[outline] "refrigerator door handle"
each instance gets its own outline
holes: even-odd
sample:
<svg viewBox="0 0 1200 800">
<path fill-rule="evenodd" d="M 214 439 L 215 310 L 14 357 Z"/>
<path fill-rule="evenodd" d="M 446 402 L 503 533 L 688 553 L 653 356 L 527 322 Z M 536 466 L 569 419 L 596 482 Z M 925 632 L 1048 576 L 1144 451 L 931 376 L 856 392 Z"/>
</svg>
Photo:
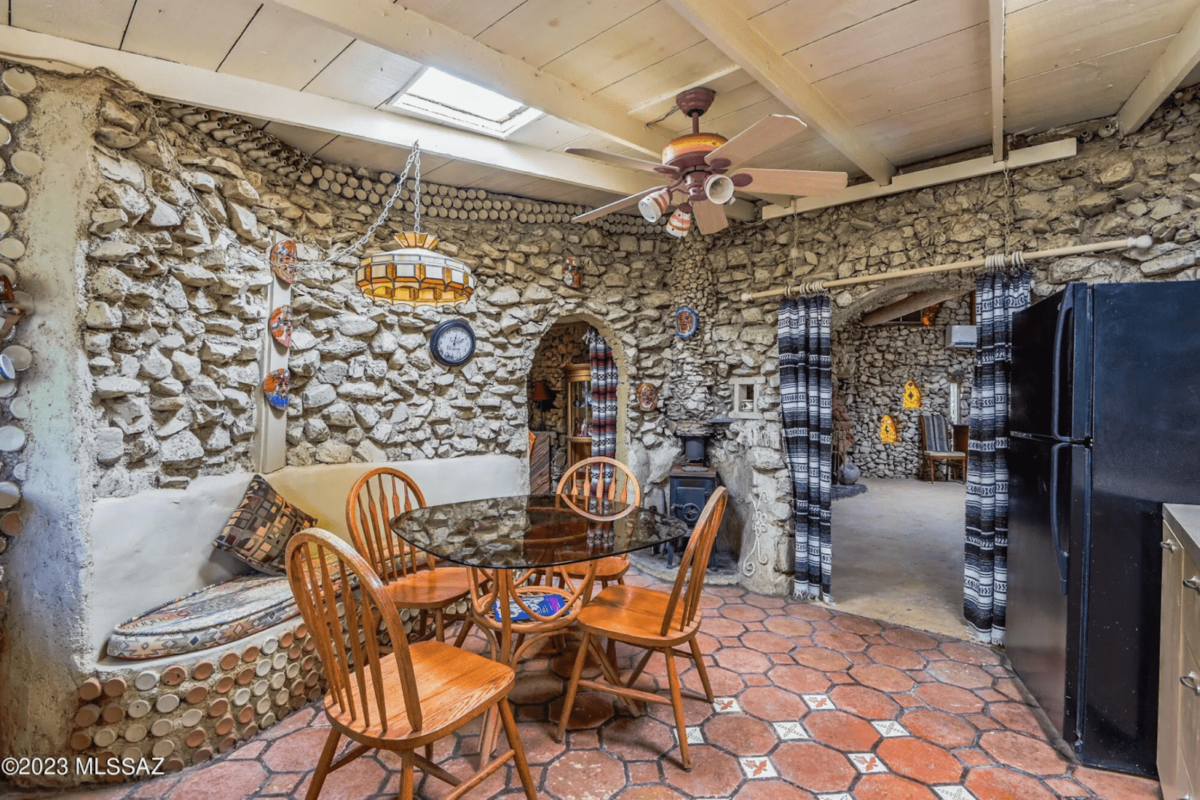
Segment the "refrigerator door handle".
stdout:
<svg viewBox="0 0 1200 800">
<path fill-rule="evenodd" d="M 1062 377 L 1061 373 L 1063 341 L 1067 316 L 1074 309 L 1074 293 L 1069 286 L 1064 293 L 1062 301 L 1058 311 L 1054 339 L 1054 358 L 1052 374 L 1052 410 L 1051 433 L 1054 438 L 1060 441 L 1069 441 L 1059 433 Z"/>
<path fill-rule="evenodd" d="M 1059 527 L 1058 501 L 1059 455 L 1061 449 L 1071 445 L 1067 442 L 1058 442 L 1051 448 L 1051 470 L 1049 494 L 1050 498 L 1050 527 L 1053 546 L 1061 581 L 1061 591 L 1063 595 L 1068 595 L 1068 571 L 1069 553 L 1063 549 Z"/>
</svg>

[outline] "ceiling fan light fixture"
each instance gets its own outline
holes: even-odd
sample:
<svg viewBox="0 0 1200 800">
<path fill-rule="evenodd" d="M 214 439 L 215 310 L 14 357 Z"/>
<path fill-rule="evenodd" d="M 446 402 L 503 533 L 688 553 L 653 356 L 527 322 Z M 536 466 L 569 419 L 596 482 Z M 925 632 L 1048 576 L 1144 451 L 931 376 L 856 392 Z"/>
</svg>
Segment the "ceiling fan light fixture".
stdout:
<svg viewBox="0 0 1200 800">
<path fill-rule="evenodd" d="M 668 234 L 677 238 L 682 238 L 686 236 L 690 229 L 692 224 L 692 217 L 690 210 L 686 210 L 682 204 L 672 215 L 668 221 L 666 228 Z"/>
<path fill-rule="evenodd" d="M 669 190 L 664 188 L 654 192 L 641 199 L 638 204 L 639 211 L 645 220 L 651 224 L 656 223 L 666 211 L 671 203 L 671 194 Z"/>
<path fill-rule="evenodd" d="M 735 186 L 733 181 L 725 175 L 711 175 L 704 184 L 704 191 L 708 200 L 719 205 L 725 205 L 731 203 L 734 199 Z"/>
</svg>

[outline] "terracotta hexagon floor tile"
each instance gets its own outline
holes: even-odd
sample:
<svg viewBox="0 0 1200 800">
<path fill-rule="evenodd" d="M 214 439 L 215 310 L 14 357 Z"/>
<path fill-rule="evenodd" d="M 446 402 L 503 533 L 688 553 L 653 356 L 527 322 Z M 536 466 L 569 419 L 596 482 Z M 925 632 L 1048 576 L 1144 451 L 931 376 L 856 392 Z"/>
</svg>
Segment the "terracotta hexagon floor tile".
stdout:
<svg viewBox="0 0 1200 800">
<path fill-rule="evenodd" d="M 545 780 L 545 789 L 563 800 L 584 800 L 589 797 L 598 800 L 610 798 L 626 785 L 625 767 L 620 759 L 600 751 L 579 752 L 568 752 L 548 767 Z M 486 797 L 489 793 L 480 790 L 479 797 Z"/>
<path fill-rule="evenodd" d="M 784 612 L 789 616 L 802 619 L 811 620 L 828 620 L 832 615 L 831 611 L 818 605 L 807 603 L 788 602 L 785 607 Z"/>
<path fill-rule="evenodd" d="M 954 661 L 940 661 L 932 664 L 927 668 L 928 672 L 942 682 L 968 689 L 981 689 L 992 686 L 994 678 L 983 670 L 975 666 Z"/>
<path fill-rule="evenodd" d="M 865 650 L 867 644 L 860 635 L 844 631 L 821 631 L 813 634 L 813 641 L 817 646 L 826 647 L 841 652 L 852 652 Z"/>
<path fill-rule="evenodd" d="M 306 729 L 294 733 L 271 744 L 262 759 L 263 764 L 273 772 L 301 772 L 311 769 L 319 757 L 329 733 L 327 729 Z"/>
<path fill-rule="evenodd" d="M 803 723 L 812 739 L 845 752 L 860 752 L 870 750 L 881 738 L 881 733 L 866 721 L 841 711 L 827 711 L 823 712 L 812 712 L 805 716 Z"/>
<path fill-rule="evenodd" d="M 656 784 L 662 781 L 662 775 L 660 767 L 657 761 L 649 762 L 642 762 L 634 761 L 626 764 L 627 773 L 631 784 L 652 783 Z"/>
<path fill-rule="evenodd" d="M 966 788 L 973 793 L 978 800 L 1057 800 L 1054 794 L 1047 789 L 1036 778 L 1003 768 L 993 767 L 972 769 L 969 774 L 965 783 Z"/>
<path fill-rule="evenodd" d="M 741 635 L 741 641 L 745 646 L 763 653 L 787 653 L 795 647 L 792 640 L 780 634 L 764 631 L 760 632 L 751 632 Z"/>
<path fill-rule="evenodd" d="M 841 630 L 866 635 L 878 634 L 884 629 L 878 622 L 864 617 L 848 614 L 838 614 L 832 620 L 835 627 Z"/>
<path fill-rule="evenodd" d="M 680 767 L 678 748 L 674 749 L 662 763 L 665 784 L 672 787 L 693 798 L 728 798 L 743 780 L 743 774 L 735 758 L 709 746 L 695 746 L 690 749 L 692 768 L 689 773 Z"/>
<path fill-rule="evenodd" d="M 911 738 L 889 738 L 882 742 L 877 750 L 879 755 L 891 770 L 926 784 L 943 784 L 958 783 L 962 777 L 964 769 L 958 760 L 945 749 L 919 739 Z"/>
<path fill-rule="evenodd" d="M 781 776 L 793 784 L 814 793 L 838 792 L 847 790 L 858 773 L 845 755 L 835 750 L 813 742 L 784 742 L 772 755 L 773 763 Z"/>
<path fill-rule="evenodd" d="M 940 648 L 946 655 L 955 660 L 980 666 L 998 665 L 1000 661 L 999 655 L 988 647 L 982 645 L 965 642 L 952 641 L 943 643 Z"/>
<path fill-rule="evenodd" d="M 184 777 L 166 796 L 172 800 L 237 800 L 253 793 L 264 783 L 267 774 L 260 763 L 252 761 L 225 761 L 205 766 Z"/>
<path fill-rule="evenodd" d="M 868 719 L 892 719 L 899 713 L 900 707 L 897 703 L 885 694 L 876 690 L 859 686 L 838 686 L 831 691 L 830 695 L 839 709 L 846 710 Z"/>
<path fill-rule="evenodd" d="M 766 655 L 746 647 L 739 647 L 735 648 L 726 648 L 719 651 L 714 655 L 714 659 L 718 665 L 739 674 L 743 674 L 751 672 L 764 673 L 771 668 L 772 662 Z"/>
<path fill-rule="evenodd" d="M 539 704 L 546 703 L 565 692 L 565 681 L 553 673 L 545 672 L 540 674 L 534 673 L 522 673 L 517 676 L 516 684 L 509 696 L 510 702 L 517 704 Z"/>
<path fill-rule="evenodd" d="M 806 706 L 799 696 L 775 687 L 756 687 L 745 690 L 738 698 L 745 712 L 767 721 L 787 721 L 799 719 L 807 710 Z"/>
<path fill-rule="evenodd" d="M 568 722 L 567 729 L 572 730 L 597 727 L 612 717 L 614 713 L 614 700 L 612 696 L 597 692 L 580 692 L 575 699 Z M 559 698 L 550 705 L 550 719 L 556 723 L 561 717 L 564 698 Z"/>
<path fill-rule="evenodd" d="M 988 715 L 1008 728 L 1037 737 L 1042 735 L 1041 727 L 1031 708 L 1021 703 L 1009 702 L 991 703 L 987 708 Z"/>
<path fill-rule="evenodd" d="M 706 655 L 710 655 L 720 647 L 720 643 L 716 637 L 709 634 L 701 632 L 696 635 L 696 641 L 699 646 L 702 653 Z"/>
<path fill-rule="evenodd" d="M 1066 778 L 1046 778 L 1045 783 L 1049 789 L 1061 798 L 1083 798 L 1090 797 L 1090 793 L 1088 790 L 1071 780 Z M 1157 799 L 1161 797 L 1160 793 L 1151 796 Z"/>
<path fill-rule="evenodd" d="M 966 766 L 971 767 L 992 766 L 996 763 L 986 752 L 970 747 L 964 747 L 954 751 L 955 756 Z"/>
<path fill-rule="evenodd" d="M 853 795 L 856 800 L 938 800 L 937 796 L 928 788 L 901 776 L 890 774 L 874 774 L 865 776 L 855 785 Z"/>
<path fill-rule="evenodd" d="M 798 694 L 825 692 L 831 685 L 829 678 L 822 672 L 802 666 L 792 665 L 782 665 L 771 668 L 768 676 L 776 686 Z"/>
<path fill-rule="evenodd" d="M 735 696 L 745 688 L 745 682 L 743 678 L 731 670 L 706 664 L 708 677 L 715 696 Z M 689 669 L 681 678 L 681 683 L 687 688 L 699 694 L 703 694 L 703 686 L 698 673 L 695 669 Z"/>
<path fill-rule="evenodd" d="M 748 622 L 760 622 L 768 617 L 766 612 L 761 609 L 751 605 L 739 603 L 737 604 L 726 604 L 719 609 L 720 615 L 727 619 L 745 623 Z"/>
<path fill-rule="evenodd" d="M 540 723 L 518 724 L 518 732 L 529 764 L 547 764 L 565 751 L 565 743 L 555 742 L 551 734 L 556 730 L 556 724 Z M 505 743 L 507 738 L 502 732 L 500 736 L 500 741 Z M 477 743 L 471 750 L 478 753 Z"/>
<path fill-rule="evenodd" d="M 1045 741 L 1009 731 L 993 731 L 985 733 L 981 738 L 979 745 L 1001 765 L 1012 766 L 1029 773 L 1040 775 L 1060 775 L 1066 772 L 1069 765 L 1068 761 Z"/>
<path fill-rule="evenodd" d="M 799 664 L 825 672 L 836 672 L 846 670 L 851 666 L 851 662 L 841 653 L 830 649 L 815 646 L 811 647 L 804 647 L 797 649 L 793 656 Z"/>
<path fill-rule="evenodd" d="M 1002 677 L 995 681 L 995 689 L 1007 697 L 1018 702 L 1026 702 L 1026 698 L 1025 694 L 1014 679 Z"/>
<path fill-rule="evenodd" d="M 850 675 L 860 684 L 883 691 L 891 693 L 901 693 L 909 691 L 916 685 L 913 679 L 903 672 L 893 667 L 880 664 L 865 664 L 853 667 L 850 671 Z"/>
<path fill-rule="evenodd" d="M 708 720 L 703 728 L 705 738 L 708 743 L 721 748 L 732 754 L 751 756 L 766 755 L 778 742 L 778 737 L 770 724 L 754 717 L 743 715 L 716 715 Z"/>
<path fill-rule="evenodd" d="M 301 776 L 294 774 L 272 774 L 259 791 L 259 796 L 267 797 L 271 796 L 280 795 L 291 796 L 296 788 L 302 780 Z"/>
<path fill-rule="evenodd" d="M 1077 767 L 1072 773 L 1071 777 L 1105 800 L 1157 800 L 1160 796 L 1159 787 L 1155 782 L 1131 776 L 1083 767 Z"/>
<path fill-rule="evenodd" d="M 923 669 L 927 663 L 925 657 L 914 650 L 891 644 L 873 645 L 867 650 L 867 654 L 874 662 L 902 670 L 914 670 Z"/>
<path fill-rule="evenodd" d="M 648 760 L 658 759 L 674 747 L 673 728 L 649 715 L 643 715 L 638 717 L 619 717 L 601 731 L 600 740 L 603 748 L 625 761 Z"/>
<path fill-rule="evenodd" d="M 700 725 L 715 713 L 711 704 L 702 699 L 684 696 L 683 705 L 685 720 L 688 726 Z M 671 705 L 655 704 L 650 709 L 650 714 L 655 718 L 673 727 L 675 726 L 673 711 Z"/>
<path fill-rule="evenodd" d="M 745 631 L 744 625 L 737 621 L 724 618 L 712 613 L 703 615 L 701 626 L 701 631 L 714 637 L 738 636 Z"/>
<path fill-rule="evenodd" d="M 885 630 L 882 635 L 885 639 L 895 645 L 916 650 L 932 649 L 938 646 L 938 640 L 929 634 L 907 628 L 896 627 Z"/>
<path fill-rule="evenodd" d="M 815 800 L 814 795 L 787 782 L 777 779 L 763 780 L 747 781 L 739 791 L 733 796 L 733 800 Z"/>
<path fill-rule="evenodd" d="M 813 631 L 812 625 L 807 621 L 787 616 L 774 616 L 767 619 L 764 624 L 769 631 L 792 638 L 811 635 Z"/>
<path fill-rule="evenodd" d="M 984 706 L 983 701 L 968 690 L 948 685 L 935 683 L 933 684 L 923 684 L 915 690 L 915 694 L 929 705 L 940 710 L 956 714 L 974 713 L 982 710 Z"/>
<path fill-rule="evenodd" d="M 988 716 L 983 714 L 966 714 L 963 718 L 971 724 L 981 731 L 987 731 L 1000 729 L 1003 727 L 999 722 Z"/>
<path fill-rule="evenodd" d="M 629 788 L 617 795 L 618 800 L 688 800 L 684 795 L 675 790 L 665 786 L 635 786 Z"/>
</svg>

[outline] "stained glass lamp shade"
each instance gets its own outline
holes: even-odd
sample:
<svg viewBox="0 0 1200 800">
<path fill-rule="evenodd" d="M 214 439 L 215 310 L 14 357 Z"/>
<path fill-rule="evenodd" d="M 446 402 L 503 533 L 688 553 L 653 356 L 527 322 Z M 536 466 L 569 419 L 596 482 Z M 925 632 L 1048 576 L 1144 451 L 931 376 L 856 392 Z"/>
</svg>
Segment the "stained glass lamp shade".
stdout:
<svg viewBox="0 0 1200 800">
<path fill-rule="evenodd" d="M 434 252 L 439 240 L 431 233 L 410 232 L 396 235 L 402 248 L 369 256 L 362 260 L 356 274 L 356 283 L 366 297 L 388 302 L 418 305 L 444 305 L 465 302 L 475 292 L 476 282 L 468 266 L 459 260 Z"/>
</svg>

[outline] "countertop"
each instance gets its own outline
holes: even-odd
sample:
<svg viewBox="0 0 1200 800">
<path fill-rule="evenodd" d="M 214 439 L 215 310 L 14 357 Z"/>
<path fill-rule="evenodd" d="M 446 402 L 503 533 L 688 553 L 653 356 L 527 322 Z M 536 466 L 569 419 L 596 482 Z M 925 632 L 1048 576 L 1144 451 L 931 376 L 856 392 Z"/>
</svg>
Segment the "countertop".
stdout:
<svg viewBox="0 0 1200 800">
<path fill-rule="evenodd" d="M 1163 509 L 1164 516 L 1171 524 L 1173 529 L 1181 534 L 1181 542 L 1189 556 L 1195 563 L 1200 564 L 1200 505 L 1164 504 Z"/>
</svg>

